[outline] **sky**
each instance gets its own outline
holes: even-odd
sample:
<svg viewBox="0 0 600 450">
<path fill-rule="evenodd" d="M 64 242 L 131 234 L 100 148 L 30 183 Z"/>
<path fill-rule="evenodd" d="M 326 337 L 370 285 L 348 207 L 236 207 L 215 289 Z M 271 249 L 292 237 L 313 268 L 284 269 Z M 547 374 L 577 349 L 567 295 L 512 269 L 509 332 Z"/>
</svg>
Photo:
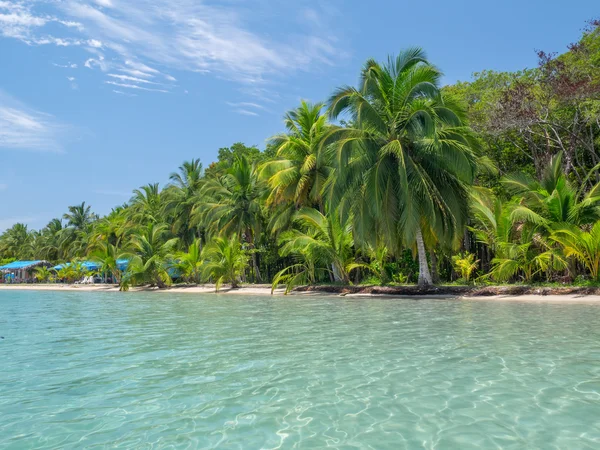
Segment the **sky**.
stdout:
<svg viewBox="0 0 600 450">
<path fill-rule="evenodd" d="M 168 177 L 183 161 L 200 157 L 205 167 L 215 160 L 219 148 L 239 142 L 264 148 L 266 138 L 283 130 L 283 114 L 304 99 L 315 102 L 326 100 L 336 87 L 356 84 L 361 66 L 369 58 L 382 60 L 406 47 L 420 46 L 444 73 L 444 84 L 470 79 L 472 73 L 486 69 L 513 71 L 537 65 L 536 49 L 559 52 L 578 39 L 586 21 L 598 16 L 597 0 L 549 0 L 507 0 L 500 2 L 469 0 L 416 2 L 403 0 L 235 0 L 213 1 L 191 0 L 0 0 L 0 231 L 20 222 L 37 229 L 64 213 L 68 206 L 86 202 L 100 215 L 129 200 L 132 190 L 148 183 L 168 184 Z"/>
</svg>

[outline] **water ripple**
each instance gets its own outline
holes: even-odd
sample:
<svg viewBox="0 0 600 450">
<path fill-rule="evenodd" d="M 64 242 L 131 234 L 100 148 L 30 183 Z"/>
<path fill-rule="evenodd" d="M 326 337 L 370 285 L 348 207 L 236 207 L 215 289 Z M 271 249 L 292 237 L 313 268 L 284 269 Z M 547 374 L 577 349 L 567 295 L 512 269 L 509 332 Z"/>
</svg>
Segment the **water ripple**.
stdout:
<svg viewBox="0 0 600 450">
<path fill-rule="evenodd" d="M 591 305 L 530 304 L 426 300 L 418 301 L 362 300 L 342 298 L 289 298 L 139 294 L 81 293 L 0 291 L 0 362 L 0 445 L 1 449 L 100 448 L 192 449 L 221 447 L 230 449 L 329 448 L 403 449 L 538 448 L 600 448 L 600 307 Z"/>
</svg>

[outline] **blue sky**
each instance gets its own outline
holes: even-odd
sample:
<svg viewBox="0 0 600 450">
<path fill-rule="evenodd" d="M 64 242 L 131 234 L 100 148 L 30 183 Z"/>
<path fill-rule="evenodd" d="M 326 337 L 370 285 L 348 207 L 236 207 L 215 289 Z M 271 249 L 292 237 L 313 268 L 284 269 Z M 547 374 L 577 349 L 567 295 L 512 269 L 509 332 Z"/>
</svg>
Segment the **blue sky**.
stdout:
<svg viewBox="0 0 600 450">
<path fill-rule="evenodd" d="M 569 42 L 577 40 L 586 21 L 597 15 L 597 0 L 542 0 L 486 2 L 480 0 L 413 2 L 401 0 L 295 0 L 237 0 L 215 1 L 185 0 L 0 0 L 0 231 L 19 221 L 37 229 L 84 199 L 100 215 L 129 199 L 131 190 L 149 182 L 167 183 L 169 174 L 185 160 L 200 158 L 206 166 L 215 159 L 218 149 L 239 141 L 264 148 L 265 139 L 282 130 L 283 113 L 301 100 L 324 101 L 335 87 L 356 82 L 361 65 L 370 57 L 381 59 L 407 46 L 420 45 L 445 73 L 445 83 L 469 79 L 471 73 L 485 69 L 515 70 L 536 65 L 535 49 L 563 52 Z"/>
</svg>

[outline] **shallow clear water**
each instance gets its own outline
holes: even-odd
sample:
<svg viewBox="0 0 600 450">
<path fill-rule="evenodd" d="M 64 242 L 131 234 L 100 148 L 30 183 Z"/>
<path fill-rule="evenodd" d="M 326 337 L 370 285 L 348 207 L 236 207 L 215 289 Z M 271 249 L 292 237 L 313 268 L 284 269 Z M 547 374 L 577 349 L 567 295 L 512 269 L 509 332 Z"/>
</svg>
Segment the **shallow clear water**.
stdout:
<svg viewBox="0 0 600 450">
<path fill-rule="evenodd" d="M 412 300 L 255 297 L 120 293 L 0 292 L 0 387 L 0 448 L 184 448 L 442 448 L 568 448 L 600 448 L 600 306 Z"/>
</svg>

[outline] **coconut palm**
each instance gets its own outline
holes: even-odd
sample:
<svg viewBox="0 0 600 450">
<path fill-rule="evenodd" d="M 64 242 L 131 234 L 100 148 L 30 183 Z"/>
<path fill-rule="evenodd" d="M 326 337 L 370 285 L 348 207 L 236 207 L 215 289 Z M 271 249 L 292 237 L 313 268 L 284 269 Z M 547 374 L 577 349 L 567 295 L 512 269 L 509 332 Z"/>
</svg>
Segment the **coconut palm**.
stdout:
<svg viewBox="0 0 600 450">
<path fill-rule="evenodd" d="M 199 159 L 193 159 L 190 161 L 186 161 L 179 167 L 178 172 L 171 173 L 170 177 L 171 183 L 165 191 L 166 201 L 166 209 L 173 217 L 172 227 L 173 233 L 177 235 L 180 239 L 181 245 L 188 246 L 199 236 L 199 231 L 197 227 L 192 226 L 192 214 L 195 204 L 198 200 L 200 195 L 200 190 L 203 184 L 203 174 L 202 165 Z"/>
<path fill-rule="evenodd" d="M 133 221 L 139 224 L 147 224 L 148 222 L 159 223 L 162 221 L 164 209 L 163 197 L 158 183 L 145 185 L 133 191 L 133 196 L 130 200 L 130 208 L 129 212 Z"/>
<path fill-rule="evenodd" d="M 133 282 L 140 284 L 147 283 L 163 288 L 171 284 L 172 281 L 168 272 L 170 257 L 179 239 L 170 237 L 168 227 L 163 224 L 156 224 L 152 221 L 138 234 L 133 237 L 130 246 L 132 249 L 122 255 L 129 260 L 126 277 L 123 277 L 127 283 Z"/>
<path fill-rule="evenodd" d="M 295 229 L 282 233 L 280 241 L 282 245 L 280 252 L 283 256 L 293 255 L 302 259 L 312 265 L 320 264 L 331 269 L 334 280 L 346 284 L 350 282 L 350 272 L 357 268 L 366 266 L 355 262 L 353 256 L 353 242 L 351 221 L 341 222 L 338 213 L 325 215 L 312 208 L 303 208 L 295 214 L 295 223 L 302 229 Z"/>
<path fill-rule="evenodd" d="M 219 177 L 207 180 L 201 191 L 203 199 L 194 210 L 194 224 L 204 224 L 214 235 L 229 236 L 234 233 L 249 246 L 252 256 L 253 268 L 256 280 L 260 282 L 261 278 L 255 248 L 262 229 L 262 198 L 265 191 L 265 185 L 260 179 L 255 165 L 250 163 L 247 158 L 241 156 L 236 158 L 232 167 Z"/>
<path fill-rule="evenodd" d="M 584 183 L 581 189 L 577 190 L 568 180 L 563 169 L 563 155 L 559 153 L 553 157 L 539 181 L 532 178 L 529 174 L 521 173 L 509 175 L 502 180 L 504 184 L 511 193 L 521 198 L 520 204 L 512 210 L 512 220 L 526 222 L 536 227 L 546 228 L 546 236 L 550 232 L 549 228 L 554 223 L 567 223 L 576 226 L 581 226 L 593 223 L 600 219 L 600 183 L 595 184 L 586 192 Z M 596 168 L 589 172 L 588 179 L 593 174 Z"/>
<path fill-rule="evenodd" d="M 555 224 L 550 238 L 561 245 L 566 256 L 575 258 L 583 264 L 590 273 L 593 280 L 600 281 L 600 221 L 597 221 L 588 232 L 569 224 Z"/>
<path fill-rule="evenodd" d="M 268 142 L 276 149 L 278 158 L 264 164 L 261 170 L 261 175 L 265 177 L 271 190 L 267 203 L 269 205 L 293 204 L 297 207 L 306 206 L 318 207 L 323 213 L 323 189 L 331 171 L 330 153 L 326 152 L 322 144 L 330 128 L 327 122 L 326 115 L 322 114 L 323 103 L 312 104 L 302 100 L 300 107 L 288 112 L 285 116 L 285 126 L 289 132 L 273 136 Z"/>
<path fill-rule="evenodd" d="M 62 254 L 60 246 L 60 235 L 63 229 L 63 225 L 60 219 L 54 218 L 41 231 L 39 238 L 38 249 L 36 252 L 36 256 L 42 259 L 55 261 L 62 259 Z"/>
<path fill-rule="evenodd" d="M 33 242 L 33 234 L 28 229 L 27 225 L 21 223 L 17 223 L 5 231 L 0 238 L 0 253 L 5 258 L 27 259 L 32 257 L 32 250 L 31 246 Z"/>
<path fill-rule="evenodd" d="M 361 240 L 373 243 L 379 233 L 390 251 L 398 251 L 401 245 L 416 246 L 419 258 L 419 285 L 430 285 L 432 280 L 426 257 L 423 229 L 429 226 L 439 239 L 449 241 L 463 230 L 467 216 L 468 186 L 472 183 L 476 170 L 475 141 L 470 130 L 465 126 L 463 109 L 440 90 L 441 72 L 428 62 L 423 51 L 417 47 L 402 52 L 383 65 L 373 60 L 368 60 L 362 71 L 359 88 L 343 87 L 337 90 L 329 101 L 329 115 L 335 120 L 342 114 L 349 114 L 354 127 L 339 128 L 331 132 L 325 142 L 334 142 L 336 172 L 330 198 L 333 203 L 341 202 L 342 211 L 352 209 L 356 220 L 356 231 Z"/>
<path fill-rule="evenodd" d="M 173 255 L 172 260 L 172 267 L 178 272 L 182 274 L 184 278 L 197 284 L 201 282 L 202 275 L 202 271 L 204 263 L 202 252 L 202 247 L 200 239 L 195 239 L 188 247 L 186 252 L 178 252 Z"/>
<path fill-rule="evenodd" d="M 69 212 L 64 214 L 63 217 L 67 222 L 67 226 L 73 227 L 76 230 L 86 230 L 91 223 L 96 219 L 96 215 L 91 212 L 91 207 L 86 205 L 83 201 L 82 204 L 68 207 Z"/>
<path fill-rule="evenodd" d="M 34 276 L 37 281 L 42 283 L 46 282 L 51 278 L 52 274 L 52 273 L 47 267 L 43 266 L 41 267 L 36 267 L 34 271 Z"/>
<path fill-rule="evenodd" d="M 126 252 L 121 252 L 118 247 L 109 242 L 99 241 L 96 245 L 95 249 L 89 255 L 90 260 L 99 263 L 100 265 L 99 273 L 106 275 L 111 274 L 116 282 L 116 283 L 120 283 L 122 274 L 117 261 L 121 258 L 127 256 Z"/>
<path fill-rule="evenodd" d="M 241 277 L 248 262 L 248 257 L 247 252 L 243 249 L 239 240 L 235 234 L 228 238 L 221 237 L 217 237 L 203 249 L 203 254 L 206 264 L 204 265 L 203 274 L 206 278 L 211 278 L 215 283 L 215 289 L 217 292 L 223 283 L 230 283 L 232 288 L 237 288 Z"/>
</svg>

